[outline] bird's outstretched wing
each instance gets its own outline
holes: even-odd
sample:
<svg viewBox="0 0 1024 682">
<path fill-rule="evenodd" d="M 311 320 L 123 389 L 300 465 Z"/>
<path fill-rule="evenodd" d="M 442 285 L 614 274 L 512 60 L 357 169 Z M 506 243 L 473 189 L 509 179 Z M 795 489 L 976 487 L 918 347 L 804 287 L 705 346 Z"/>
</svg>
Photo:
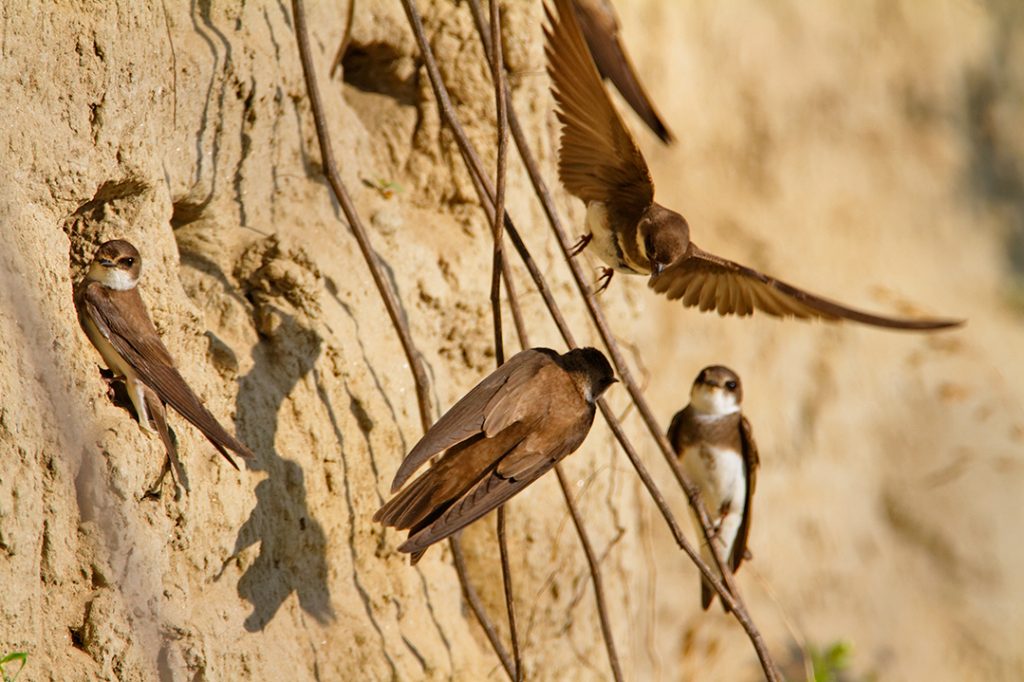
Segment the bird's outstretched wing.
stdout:
<svg viewBox="0 0 1024 682">
<path fill-rule="evenodd" d="M 557 115 L 563 125 L 559 158 L 560 180 L 571 193 L 583 200 L 604 202 L 610 212 L 636 221 L 653 200 L 654 188 L 646 162 L 634 139 L 609 98 L 582 34 L 570 0 L 555 0 L 556 11 L 545 5 L 549 26 L 545 28 L 548 70 L 552 83 L 552 91 L 558 106 Z"/>
<path fill-rule="evenodd" d="M 650 98 L 640 82 L 635 69 L 620 39 L 619 24 L 613 8 L 608 0 L 573 0 L 577 18 L 592 57 L 601 76 L 611 81 L 630 106 L 654 133 L 666 144 L 673 141 L 673 136 L 655 109 Z"/>
<path fill-rule="evenodd" d="M 685 306 L 698 308 L 703 311 L 716 311 L 721 315 L 751 315 L 755 309 L 777 317 L 815 318 L 834 321 L 844 319 L 884 328 L 904 330 L 939 330 L 962 325 L 962 320 L 890 317 L 864 312 L 808 292 L 747 267 L 704 251 L 692 244 L 688 256 L 650 278 L 649 284 L 656 292 L 663 293 L 670 299 L 681 299 Z"/>
</svg>

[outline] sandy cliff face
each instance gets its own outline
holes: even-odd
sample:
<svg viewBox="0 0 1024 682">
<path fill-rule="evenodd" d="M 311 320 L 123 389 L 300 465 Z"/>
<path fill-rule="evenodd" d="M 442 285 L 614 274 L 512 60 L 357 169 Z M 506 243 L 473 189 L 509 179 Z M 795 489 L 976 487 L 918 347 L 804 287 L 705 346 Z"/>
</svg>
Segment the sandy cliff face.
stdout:
<svg viewBox="0 0 1024 682">
<path fill-rule="evenodd" d="M 378 679 L 481 679 L 502 673 L 462 602 L 447 548 L 433 548 L 415 569 L 393 552 L 400 538 L 370 522 L 406 449 L 421 435 L 411 376 L 363 262 L 323 179 L 287 3 L 125 3 L 34 7 L 10 2 L 1 9 L 0 328 L 0 651 L 29 651 L 26 679 Z M 706 317 L 652 297 L 642 280 L 619 277 L 602 299 L 618 336 L 632 346 L 657 414 L 667 423 L 700 366 L 721 361 L 740 372 L 763 460 L 751 543 L 754 559 L 738 576 L 752 611 L 780 661 L 792 658 L 793 642 L 852 642 L 854 673 L 888 679 L 1018 679 L 1024 675 L 1024 553 L 1019 542 L 1024 478 L 1024 331 L 1018 296 L 1023 197 L 1023 18 L 1014 4 L 729 5 L 621 0 L 626 39 L 679 143 L 665 149 L 630 116 L 666 204 L 684 210 L 701 245 L 867 308 L 967 316 L 965 331 L 928 337 L 857 328 Z M 432 378 L 436 411 L 445 408 L 491 368 L 488 229 L 448 132 L 444 132 L 400 4 L 367 0 L 357 4 L 347 56 L 335 78 L 327 74 L 346 27 L 345 7 L 309 2 L 312 39 L 341 170 L 397 290 Z M 717 612 L 700 613 L 696 572 L 676 549 L 603 423 L 567 465 L 603 562 L 620 652 L 633 679 L 755 679 L 754 656 L 735 623 Z M 193 491 L 141 500 L 160 470 L 162 446 L 107 396 L 96 354 L 76 324 L 71 289 L 97 244 L 115 236 L 136 242 L 145 260 L 142 293 L 156 325 L 195 390 L 259 455 L 248 470 L 232 471 L 195 429 L 172 417 Z M 538 679 L 606 678 L 607 669 L 584 562 L 555 482 L 544 479 L 511 504 L 512 541 L 529 676 Z M 431 40 L 469 133 L 494 164 L 490 84 L 467 7 L 421 2 Z M 506 54 L 519 111 L 553 186 L 555 131 L 542 61 L 539 2 L 506 5 Z M 597 342 L 513 154 L 509 206 L 582 342 Z M 471 572 L 496 621 L 502 616 L 496 545 L 487 522 L 465 534 Z M 559 347 L 559 339 L 516 262 L 534 344 Z M 625 423 L 685 522 L 683 500 L 632 412 Z M 557 194 L 578 226 L 582 206 Z M 625 393 L 612 389 L 611 404 L 625 411 Z"/>
</svg>

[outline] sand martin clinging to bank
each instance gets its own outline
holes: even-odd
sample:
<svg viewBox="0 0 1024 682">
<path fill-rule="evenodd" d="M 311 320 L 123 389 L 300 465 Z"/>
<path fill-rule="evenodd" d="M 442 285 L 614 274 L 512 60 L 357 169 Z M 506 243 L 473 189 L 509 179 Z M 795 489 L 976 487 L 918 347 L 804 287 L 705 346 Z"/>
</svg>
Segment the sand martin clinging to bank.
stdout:
<svg viewBox="0 0 1024 682">
<path fill-rule="evenodd" d="M 668 438 L 679 458 L 687 478 L 699 489 L 712 526 L 713 535 L 730 570 L 735 572 L 744 560 L 750 529 L 752 505 L 759 459 L 750 424 L 741 412 L 742 386 L 738 374 L 723 366 L 710 366 L 701 371 L 692 385 L 689 405 L 674 416 L 668 431 Z M 708 545 L 703 540 L 703 531 L 694 513 L 695 526 L 702 544 L 701 557 L 717 572 L 717 567 Z M 708 608 L 716 593 L 702 578 L 701 585 L 702 608 Z"/>
<path fill-rule="evenodd" d="M 436 454 L 444 453 L 432 466 L 377 511 L 373 520 L 410 532 L 407 540 L 398 549 L 410 554 L 414 564 L 431 544 L 446 538 L 509 500 L 580 446 L 591 428 L 595 413 L 595 401 L 616 380 L 604 354 L 592 348 L 575 349 L 563 355 L 546 348 L 534 348 L 516 354 L 463 397 L 434 424 L 403 461 L 392 484 L 392 493 L 398 490 L 416 470 Z"/>
<path fill-rule="evenodd" d="M 673 136 L 655 109 L 648 95 L 640 82 L 635 69 L 620 39 L 620 29 L 618 19 L 610 0 L 572 0 L 579 23 L 590 52 L 602 77 L 611 81 L 626 101 L 652 131 L 665 143 L 673 142 Z"/>
<path fill-rule="evenodd" d="M 162 404 L 168 404 L 200 430 L 233 467 L 239 468 L 225 450 L 230 450 L 245 458 L 254 456 L 248 448 L 225 430 L 190 388 L 175 366 L 174 361 L 160 339 L 137 289 L 141 268 L 141 256 L 132 244 L 123 240 L 114 240 L 103 243 L 96 252 L 86 275 L 76 288 L 75 301 L 81 325 L 116 378 L 123 378 L 141 426 L 148 431 L 153 431 L 147 406 L 147 387 L 151 402 L 155 396 Z M 170 448 L 168 437 L 161 428 L 160 435 L 166 447 Z"/>
<path fill-rule="evenodd" d="M 566 190 L 586 202 L 588 235 L 577 245 L 580 250 L 592 241 L 598 256 L 614 269 L 605 270 L 608 280 L 614 271 L 650 276 L 649 285 L 656 291 L 703 311 L 716 310 L 720 314 L 750 315 L 755 309 L 776 316 L 833 320 L 846 319 L 891 329 L 936 330 L 959 325 L 963 322 L 945 319 L 904 319 L 866 313 L 810 293 L 742 265 L 701 250 L 690 239 L 688 223 L 682 215 L 654 202 L 654 185 L 642 153 L 608 96 L 582 35 L 571 0 L 554 0 L 556 11 L 545 5 L 550 27 L 545 29 L 548 67 L 559 120 L 563 124 L 559 154 L 559 175 Z"/>
</svg>

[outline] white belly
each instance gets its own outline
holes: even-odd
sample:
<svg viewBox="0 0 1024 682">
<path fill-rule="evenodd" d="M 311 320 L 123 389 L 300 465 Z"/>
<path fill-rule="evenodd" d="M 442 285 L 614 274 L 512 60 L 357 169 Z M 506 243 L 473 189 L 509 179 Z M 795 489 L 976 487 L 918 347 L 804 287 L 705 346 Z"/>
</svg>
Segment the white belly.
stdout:
<svg viewBox="0 0 1024 682">
<path fill-rule="evenodd" d="M 83 315 L 84 324 L 88 336 L 103 358 L 107 366 L 119 377 L 134 378 L 134 371 L 99 330 L 88 315 Z"/>
<path fill-rule="evenodd" d="M 626 263 L 623 255 L 617 244 L 615 234 L 610 230 L 606 206 L 603 202 L 589 202 L 587 206 L 586 223 L 587 228 L 593 237 L 589 248 L 604 262 L 615 270 L 632 274 L 636 274 L 635 270 Z"/>
<path fill-rule="evenodd" d="M 744 515 L 747 484 L 742 455 L 735 450 L 712 446 L 700 445 L 685 448 L 682 461 L 684 471 L 691 482 L 699 488 L 703 502 L 713 525 L 718 527 L 718 537 L 724 556 L 729 556 Z M 722 511 L 724 503 L 728 503 L 728 510 L 723 515 Z"/>
</svg>

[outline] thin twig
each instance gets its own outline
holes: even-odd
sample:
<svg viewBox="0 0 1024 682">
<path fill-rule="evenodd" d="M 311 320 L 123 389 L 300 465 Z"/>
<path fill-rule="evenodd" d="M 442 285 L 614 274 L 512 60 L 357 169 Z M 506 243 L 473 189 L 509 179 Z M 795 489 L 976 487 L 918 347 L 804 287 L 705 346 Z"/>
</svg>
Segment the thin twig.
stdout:
<svg viewBox="0 0 1024 682">
<path fill-rule="evenodd" d="M 292 0 L 296 39 L 319 143 L 324 173 L 343 211 L 391 320 L 413 373 L 422 427 L 425 433 L 431 426 L 429 391 L 429 382 L 420 356 L 413 343 L 407 323 L 403 316 L 396 296 L 382 272 L 366 231 L 337 169 L 311 54 L 303 0 Z"/>
<path fill-rule="evenodd" d="M 353 24 L 356 0 L 349 0 L 347 12 L 345 29 L 329 71 L 329 77 L 334 77 L 338 69 L 342 64 L 351 42 Z"/>
<path fill-rule="evenodd" d="M 505 263 L 503 251 L 503 224 L 501 218 L 504 214 L 506 175 L 506 160 L 508 140 L 505 94 L 502 82 L 503 59 L 500 44 L 500 13 L 498 0 L 490 0 L 490 19 L 492 40 L 497 41 L 492 67 L 492 76 L 494 84 L 497 126 L 497 166 L 495 175 L 497 184 L 495 203 L 496 208 L 492 222 L 493 242 L 492 271 L 490 295 L 494 329 L 494 348 L 496 364 L 499 368 L 505 361 L 504 345 L 502 329 L 501 294 L 501 281 Z M 524 674 L 516 618 L 513 585 L 506 532 L 506 505 L 501 505 L 497 511 L 497 535 L 502 573 L 504 592 L 516 681 L 521 682 Z"/>
<path fill-rule="evenodd" d="M 623 678 L 620 664 L 614 644 L 610 621 L 608 615 L 599 562 L 591 544 L 572 494 L 571 486 L 559 462 L 554 468 L 561 488 L 582 545 L 587 561 L 592 579 L 601 627 L 614 679 L 618 682 L 622 682 Z"/>
<path fill-rule="evenodd" d="M 622 382 L 686 496 L 700 523 L 705 542 L 709 545 L 721 578 L 710 579 L 710 569 L 700 557 L 676 537 L 682 549 L 694 562 L 704 577 L 727 605 L 750 639 L 769 682 L 778 682 L 782 678 L 762 636 L 743 603 L 731 572 L 717 544 L 713 540 L 713 530 L 706 510 L 700 498 L 699 490 L 686 479 L 673 451 L 629 369 L 601 309 L 594 298 L 581 268 L 571 254 L 572 247 L 560 222 L 550 194 L 541 176 L 517 117 L 514 107 L 510 107 L 508 112 L 510 128 L 525 167 L 543 206 L 590 315 L 610 355 Z M 601 408 L 610 424 L 615 417 Z M 653 483 L 645 482 L 645 486 L 653 494 Z M 668 519 L 665 509 L 659 504 L 662 514 Z M 674 522 L 669 522 L 675 535 Z"/>
<path fill-rule="evenodd" d="M 505 539 L 506 511 L 506 505 L 500 505 L 497 510 L 497 531 L 499 542 L 499 549 L 506 606 L 512 647 L 514 675 L 515 682 L 521 682 L 523 678 L 523 668 L 516 620 L 511 571 L 507 543 Z"/>
<path fill-rule="evenodd" d="M 468 572 L 459 538 L 460 534 L 449 537 L 450 546 L 456 571 L 460 578 L 463 593 L 490 643 L 510 679 L 515 680 L 515 671 L 513 662 L 508 653 L 501 642 L 495 627 L 487 615 L 481 600 L 468 579 Z"/>
<path fill-rule="evenodd" d="M 731 576 L 718 548 L 710 539 L 712 532 L 697 489 L 686 481 L 665 438 L 630 373 L 599 309 L 589 295 L 589 287 L 583 279 L 578 266 L 570 259 L 563 231 L 556 229 L 561 246 L 592 317 L 597 325 L 623 381 L 696 513 L 720 571 L 721 579 L 701 559 L 678 529 L 671 511 L 658 496 L 652 495 L 669 524 L 678 544 L 697 566 L 703 576 L 729 607 L 746 632 L 753 645 L 767 677 L 772 682 L 781 679 L 759 632 L 742 603 Z M 428 41 L 414 0 L 401 0 L 420 49 L 443 118 L 454 134 L 461 153 L 471 172 L 479 176 L 477 187 L 485 190 L 481 203 L 493 205 L 494 192 L 477 154 L 462 128 L 455 114 Z M 506 212 L 504 216 L 505 229 L 528 269 L 552 316 L 569 346 L 573 347 L 571 336 L 541 274 Z M 517 146 L 554 229 L 558 222 L 549 193 L 544 185 L 515 116 L 514 108 L 509 107 L 509 122 Z M 614 416 L 601 401 L 603 414 L 628 455 L 627 441 Z M 637 458 L 630 459 L 651 493 L 656 489 Z"/>
<path fill-rule="evenodd" d="M 381 271 L 365 230 L 337 170 L 315 74 L 309 43 L 303 0 L 293 0 L 292 4 L 296 38 L 321 151 L 324 172 L 335 195 L 344 212 L 397 333 L 412 371 L 423 432 L 428 431 L 432 423 L 428 378 L 420 357 L 413 345 L 407 323 L 401 314 L 395 295 Z M 464 558 L 458 538 L 452 537 L 450 542 L 456 570 L 465 597 L 510 678 L 514 678 L 512 662 L 497 636 L 496 631 L 468 577 Z"/>
<path fill-rule="evenodd" d="M 583 299 L 623 383 L 665 458 L 699 520 L 705 540 L 709 546 L 722 578 L 721 582 L 741 608 L 735 608 L 725 594 L 712 583 L 721 598 L 730 606 L 751 640 L 767 677 L 772 682 L 782 678 L 771 658 L 763 639 L 743 605 L 730 570 L 713 538 L 714 534 L 706 511 L 700 499 L 699 492 L 685 477 L 670 444 L 649 407 L 626 362 L 586 279 L 581 268 L 572 256 L 572 247 L 562 226 L 549 191 L 544 182 L 519 122 L 514 107 L 509 107 L 508 115 L 510 127 L 522 160 L 551 225 Z M 477 24 L 482 39 L 486 44 L 486 35 Z M 478 1 L 471 0 L 471 6 Z"/>
<path fill-rule="evenodd" d="M 496 180 L 495 206 L 491 216 L 494 234 L 494 273 L 492 277 L 492 302 L 495 318 L 496 340 L 500 334 L 500 306 L 497 289 L 497 267 L 505 264 L 502 247 L 504 206 L 506 178 L 507 132 L 507 93 L 505 87 L 503 53 L 500 33 L 499 0 L 490 0 L 490 44 L 484 39 L 483 45 L 489 59 L 494 86 L 498 128 L 498 156 Z M 595 594 L 602 633 L 614 678 L 618 682 L 622 680 L 621 668 L 614 644 L 599 565 L 560 463 L 555 467 L 568 509 L 587 559 Z M 499 509 L 498 530 L 507 604 L 517 679 L 522 679 L 523 675 L 511 590 L 511 576 L 507 566 L 507 549 L 504 543 L 504 506 Z M 506 267 L 505 270 L 509 304 L 522 349 L 530 347 L 520 305 Z M 479 32 L 485 36 L 482 14 L 478 0 L 473 0 L 471 7 Z"/>
</svg>

